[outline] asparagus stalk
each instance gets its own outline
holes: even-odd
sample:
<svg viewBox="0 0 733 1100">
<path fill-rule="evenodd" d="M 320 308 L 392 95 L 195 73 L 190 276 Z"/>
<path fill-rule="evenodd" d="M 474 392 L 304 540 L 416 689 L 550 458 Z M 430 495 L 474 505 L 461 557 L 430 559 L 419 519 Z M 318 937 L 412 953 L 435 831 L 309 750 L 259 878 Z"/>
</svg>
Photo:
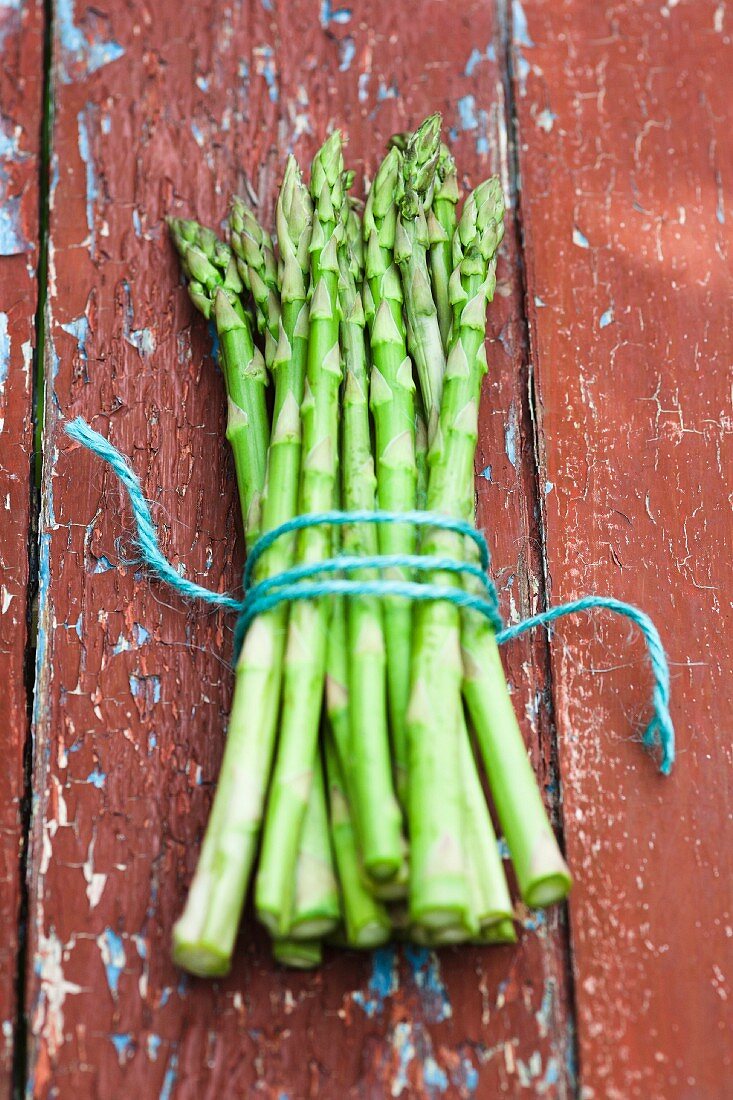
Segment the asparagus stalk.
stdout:
<svg viewBox="0 0 733 1100">
<path fill-rule="evenodd" d="M 380 166 L 369 193 L 364 214 L 365 270 L 365 309 L 370 330 L 373 365 L 371 373 L 370 400 L 376 435 L 377 495 L 380 509 L 409 512 L 416 504 L 415 426 L 414 385 L 411 362 L 407 355 L 402 309 L 403 297 L 399 274 L 394 262 L 394 245 L 397 214 L 395 194 L 400 166 L 400 152 L 392 148 Z M 405 602 L 394 598 L 384 600 L 384 622 L 387 648 L 388 701 L 397 794 L 404 803 L 407 776 L 406 717 L 410 689 L 411 609 Z M 379 528 L 379 547 L 383 554 L 414 553 L 415 533 L 410 526 L 387 524 Z M 387 575 L 392 579 L 406 579 L 404 570 L 393 570 Z"/>
<path fill-rule="evenodd" d="M 464 841 L 469 879 L 472 891 L 472 909 L 478 919 L 480 934 L 503 921 L 512 921 L 513 913 L 512 904 L 493 826 L 477 769 L 468 729 L 462 714 L 460 737 L 461 769 L 464 793 Z"/>
<path fill-rule="evenodd" d="M 235 196 L 232 200 L 229 219 L 230 238 L 232 247 L 237 258 L 237 268 L 245 287 L 251 292 L 255 307 L 255 315 L 258 331 L 265 336 L 265 362 L 268 368 L 272 367 L 279 339 L 281 304 L 277 265 L 272 240 L 269 234 L 260 224 L 254 212 L 241 198 Z"/>
<path fill-rule="evenodd" d="M 427 500 L 428 468 L 427 462 L 428 448 L 427 425 L 422 403 L 418 402 L 416 410 L 416 428 L 415 447 L 417 478 L 417 508 L 425 511 Z"/>
<path fill-rule="evenodd" d="M 341 913 L 338 888 L 335 877 L 330 841 L 328 812 L 320 752 L 316 749 L 311 789 L 300 841 L 295 874 L 295 893 L 292 919 L 287 938 L 294 940 L 314 940 L 323 938 L 338 926 Z"/>
<path fill-rule="evenodd" d="M 395 234 L 395 257 L 401 271 L 411 353 L 415 363 L 428 420 L 428 435 L 431 440 L 437 425 L 437 412 L 440 406 L 446 362 L 427 261 L 429 241 L 425 209 L 426 194 L 432 186 L 440 150 L 440 114 L 435 114 L 426 119 L 409 140 L 403 158 L 398 203 L 400 213 Z"/>
<path fill-rule="evenodd" d="M 360 870 L 360 858 L 345 781 L 332 727 L 326 729 L 324 746 L 330 801 L 331 835 L 338 873 L 341 892 L 345 938 L 349 946 L 361 948 L 373 948 L 389 940 L 391 928 L 387 910 L 381 902 L 377 901 L 364 883 Z"/>
<path fill-rule="evenodd" d="M 430 269 L 432 286 L 443 347 L 447 352 L 452 322 L 452 308 L 449 295 L 449 280 L 453 270 L 452 253 L 452 242 L 457 220 L 456 208 L 460 197 L 460 192 L 455 161 L 447 146 L 441 143 L 431 207 L 427 215 L 427 229 L 430 246 Z"/>
<path fill-rule="evenodd" d="M 227 437 L 232 449 L 247 543 L 252 544 L 260 534 L 261 498 L 264 485 L 269 425 L 265 401 L 265 372 L 261 354 L 253 343 L 250 317 L 239 299 L 242 286 L 231 250 L 213 231 L 193 221 L 171 218 L 168 225 L 188 281 L 189 296 L 206 318 L 214 320 L 220 343 L 220 361 L 227 391 L 228 407 Z"/>
<path fill-rule="evenodd" d="M 410 912 L 413 923 L 424 927 L 429 936 L 458 937 L 461 928 L 471 932 L 472 918 L 467 873 L 461 841 L 463 780 L 460 764 L 463 727 L 460 694 L 462 670 L 458 611 L 448 603 L 417 606 L 409 723 L 410 775 L 409 819 L 412 844 Z M 473 511 L 473 459 L 477 437 L 477 418 L 480 381 L 486 364 L 483 346 L 486 304 L 493 290 L 492 278 L 495 255 L 503 233 L 503 201 L 497 181 L 489 181 L 468 198 L 461 225 L 466 256 L 459 257 L 451 283 L 455 308 L 452 343 L 446 370 L 440 415 L 429 454 L 428 509 L 462 517 Z M 423 538 L 424 553 L 457 557 L 462 556 L 462 540 L 453 533 L 430 529 Z M 438 584 L 457 584 L 455 575 L 438 574 L 433 578 Z M 432 804 L 440 796 L 443 808 L 439 817 L 433 813 Z"/>
<path fill-rule="evenodd" d="M 496 846 L 496 840 L 476 769 L 462 709 L 459 715 L 464 829 L 462 838 L 464 870 L 471 889 L 471 918 L 460 924 L 443 926 L 430 932 L 434 943 L 453 942 L 466 936 L 470 925 L 477 920 L 480 927 L 512 913 L 508 889 Z M 428 436 L 434 436 L 439 418 L 445 360 L 435 304 L 430 287 L 424 250 L 426 236 L 421 229 L 425 199 L 433 178 L 426 167 L 421 184 L 412 187 L 419 215 L 413 223 L 406 223 L 403 213 L 398 230 L 406 225 L 402 249 L 396 248 L 401 261 L 408 327 L 417 364 L 422 363 L 422 402 L 418 400 L 418 429 L 421 434 L 420 413 L 423 403 L 430 426 Z M 433 115 L 407 141 L 403 173 L 407 195 L 409 191 L 409 166 L 412 159 L 428 166 L 440 155 L 443 175 L 451 171 L 455 177 L 455 167 L 445 145 L 438 146 L 438 121 Z M 418 449 L 418 492 L 421 506 L 425 507 L 427 485 L 421 486 L 423 443 L 420 439 Z M 437 197 L 441 190 L 437 189 L 433 195 L 430 216 L 437 202 L 449 208 L 440 212 L 455 218 L 455 203 Z M 444 271 L 447 306 L 448 273 Z M 420 338 L 416 338 L 415 327 L 420 324 Z M 458 194 L 455 185 L 448 192 Z M 432 364 L 432 384 L 428 365 Z"/>
<path fill-rule="evenodd" d="M 292 913 L 294 875 L 301 830 L 313 778 L 313 764 L 323 694 L 329 614 L 328 602 L 322 600 L 297 602 L 291 609 L 286 652 L 279 745 L 269 796 L 255 896 L 258 917 L 276 934 L 287 933 Z M 337 467 L 338 397 L 341 374 L 338 295 L 338 243 L 342 235 L 343 171 L 341 136 L 338 130 L 326 141 L 313 160 L 311 186 L 315 215 L 310 248 L 312 293 L 310 313 L 306 390 L 302 405 L 303 431 L 303 456 L 299 511 L 305 513 L 329 510 L 333 498 Z M 319 562 L 330 556 L 331 531 L 323 526 L 303 530 L 298 553 L 302 562 Z"/>
<path fill-rule="evenodd" d="M 495 636 L 485 620 L 467 612 L 462 628 L 463 691 L 487 772 L 496 808 L 512 857 L 521 894 L 528 905 L 546 905 L 565 897 L 572 881 L 552 832 L 508 693 Z M 448 372 L 454 374 L 461 398 L 456 404 L 462 424 L 471 423 L 471 435 L 475 442 L 478 405 L 482 377 L 486 370 L 485 346 L 486 306 L 494 292 L 496 253 L 503 234 L 503 196 L 498 179 L 484 183 L 467 199 L 454 239 L 454 273 L 451 279 L 451 296 L 454 312 Z M 444 459 L 438 453 L 429 485 L 437 501 L 451 494 L 450 483 L 458 488 L 454 513 L 473 520 L 473 448 L 448 462 L 454 449 L 447 434 L 443 441 Z"/>
<path fill-rule="evenodd" d="M 347 606 L 351 740 L 354 810 L 366 874 L 380 881 L 392 879 L 401 870 L 404 850 L 401 813 L 394 793 L 387 719 L 385 643 L 380 603 L 375 596 L 350 600 Z M 367 387 L 367 357 L 364 336 L 364 310 L 355 277 L 359 272 L 358 261 L 345 241 L 339 250 L 342 359 L 345 373 L 343 400 L 342 449 L 343 505 L 348 512 L 374 509 L 376 482 L 371 446 Z M 377 531 L 373 525 L 358 524 L 343 530 L 343 546 L 348 554 L 356 556 L 374 555 L 378 552 Z M 373 573 L 368 570 L 353 573 L 353 580 L 372 579 Z"/>
<path fill-rule="evenodd" d="M 258 844 L 276 734 L 287 618 L 284 606 L 259 617 L 248 631 L 236 667 L 232 710 L 219 780 L 197 868 L 184 912 L 174 927 L 174 961 L 202 976 L 227 973 Z M 309 243 L 312 229 L 312 205 L 294 158 L 289 159 L 277 204 L 282 314 L 277 352 L 273 360 L 275 391 L 273 422 L 263 503 L 263 525 L 269 531 L 296 513 L 301 451 L 300 405 L 303 397 L 307 343 L 306 300 Z M 257 578 L 274 575 L 290 565 L 293 546 L 282 538 L 262 557 Z"/>
</svg>

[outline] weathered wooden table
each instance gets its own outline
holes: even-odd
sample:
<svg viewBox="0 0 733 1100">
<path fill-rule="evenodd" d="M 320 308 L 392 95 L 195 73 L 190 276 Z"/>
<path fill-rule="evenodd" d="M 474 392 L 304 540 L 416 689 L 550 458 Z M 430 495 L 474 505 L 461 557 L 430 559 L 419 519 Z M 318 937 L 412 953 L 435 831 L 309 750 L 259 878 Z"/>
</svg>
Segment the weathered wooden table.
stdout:
<svg viewBox="0 0 733 1100">
<path fill-rule="evenodd" d="M 273 0 L 146 4 L 143 0 L 5 0 L 0 7 L 4 59 L 0 122 L 0 497 L 0 650 L 5 762 L 0 774 L 1 1092 L 43 1098 L 432 1097 L 718 1098 L 730 1094 L 733 947 L 731 809 L 731 315 L 733 10 L 715 0 L 481 2 Z M 679 765 L 665 781 L 635 742 L 648 705 L 649 677 L 638 635 L 603 616 L 564 622 L 552 636 L 513 643 L 504 656 L 525 734 L 578 882 L 566 912 L 525 913 L 517 948 L 337 955 L 309 977 L 272 969 L 261 935 L 245 932 L 231 978 L 216 984 L 187 980 L 168 961 L 169 934 L 190 878 L 217 771 L 230 693 L 229 621 L 184 604 L 120 561 L 131 538 L 130 514 L 113 479 L 61 434 L 62 418 L 81 413 L 133 458 L 171 557 L 209 586 L 234 586 L 243 559 L 229 457 L 222 443 L 224 401 L 206 330 L 190 308 L 161 219 L 171 211 L 219 221 L 231 191 L 249 184 L 269 211 L 286 149 L 306 160 L 332 123 L 344 126 L 354 167 L 372 171 L 388 135 L 441 108 L 470 181 L 498 170 L 512 195 L 483 405 L 477 494 L 507 618 L 592 591 L 639 603 L 658 621 L 671 657 Z M 42 490 L 36 494 L 32 470 L 36 356 L 46 385 Z"/>
</svg>

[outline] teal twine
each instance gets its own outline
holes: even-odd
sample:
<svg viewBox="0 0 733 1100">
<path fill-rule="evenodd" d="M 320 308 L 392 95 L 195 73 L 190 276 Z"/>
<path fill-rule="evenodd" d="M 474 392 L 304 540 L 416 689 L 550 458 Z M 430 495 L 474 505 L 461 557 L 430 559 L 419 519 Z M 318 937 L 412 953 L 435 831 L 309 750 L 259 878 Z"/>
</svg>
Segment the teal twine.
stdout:
<svg viewBox="0 0 733 1100">
<path fill-rule="evenodd" d="M 601 608 L 633 621 L 644 637 L 654 679 L 652 719 L 643 734 L 643 744 L 661 748 L 660 771 L 667 776 L 675 760 L 675 735 L 669 710 L 670 672 L 661 639 L 651 619 L 642 610 L 614 598 L 592 595 L 550 609 L 505 628 L 499 614 L 496 588 L 488 575 L 489 551 L 483 535 L 464 521 L 428 512 L 326 512 L 298 516 L 263 535 L 250 550 L 243 577 L 244 600 L 212 591 L 181 576 L 162 554 L 150 511 L 139 481 L 126 458 L 80 417 L 64 425 L 68 435 L 108 463 L 128 493 L 136 526 L 136 540 L 142 559 L 152 573 L 185 597 L 239 612 L 235 633 L 235 657 L 254 618 L 285 603 L 328 596 L 393 596 L 418 601 L 444 600 L 463 610 L 472 610 L 484 616 L 493 628 L 500 645 L 532 629 L 568 615 Z M 262 556 L 278 539 L 313 526 L 343 526 L 357 523 L 399 523 L 449 530 L 471 539 L 478 548 L 480 566 L 465 561 L 420 555 L 380 555 L 361 557 L 338 555 L 321 562 L 299 565 L 259 582 L 253 583 L 254 568 Z M 362 570 L 378 571 L 399 567 L 418 572 L 443 572 L 472 577 L 482 585 L 483 595 L 443 585 L 383 579 L 351 580 L 332 575 Z"/>
</svg>

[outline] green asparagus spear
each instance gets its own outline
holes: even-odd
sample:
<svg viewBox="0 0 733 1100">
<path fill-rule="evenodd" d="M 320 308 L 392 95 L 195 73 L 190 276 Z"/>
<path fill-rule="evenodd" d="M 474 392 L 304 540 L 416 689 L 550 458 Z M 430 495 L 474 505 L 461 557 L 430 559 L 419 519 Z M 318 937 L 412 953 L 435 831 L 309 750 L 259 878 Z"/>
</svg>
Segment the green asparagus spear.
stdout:
<svg viewBox="0 0 733 1100">
<path fill-rule="evenodd" d="M 429 242 L 425 208 L 426 194 L 432 186 L 440 149 L 440 115 L 436 114 L 425 120 L 410 139 L 403 157 L 401 177 L 398 186 L 398 205 L 400 213 L 395 234 L 395 258 L 400 267 L 408 326 L 409 346 L 417 371 L 428 420 L 428 438 L 432 439 L 437 423 L 437 411 L 440 407 L 446 362 L 427 261 Z"/>
<path fill-rule="evenodd" d="M 213 231 L 193 221 L 171 218 L 168 225 L 188 281 L 189 293 L 196 307 L 208 318 L 213 318 L 220 339 L 220 360 L 228 396 L 227 437 L 232 448 L 247 543 L 254 543 L 260 532 L 262 491 L 264 486 L 269 425 L 265 401 L 265 373 L 262 357 L 253 342 L 250 316 L 238 297 L 243 289 L 231 250 Z"/>
<path fill-rule="evenodd" d="M 365 266 L 365 308 L 371 336 L 372 366 L 370 386 L 370 403 L 375 425 L 376 447 L 377 498 L 380 509 L 409 512 L 416 504 L 415 421 L 414 385 L 411 362 L 407 354 L 402 308 L 403 296 L 399 273 L 394 262 L 394 244 L 397 213 L 395 195 L 400 167 L 400 153 L 392 148 L 381 165 L 370 189 L 364 214 Z M 406 717 L 410 686 L 411 608 L 403 601 L 394 598 L 384 600 L 384 619 L 387 648 L 388 700 L 397 793 L 402 802 L 406 792 Z M 414 553 L 416 543 L 414 528 L 390 523 L 379 528 L 379 547 L 383 554 Z M 405 579 L 404 570 L 393 570 L 387 575 L 392 579 Z"/>
<path fill-rule="evenodd" d="M 331 933 L 338 925 L 341 914 L 338 888 L 334 873 L 323 771 L 320 753 L 317 746 L 313 768 L 313 781 L 300 839 L 295 874 L 295 891 L 292 920 L 288 932 L 288 939 L 307 940 L 320 939 Z"/>
<path fill-rule="evenodd" d="M 331 727 L 327 728 L 324 745 L 330 800 L 331 834 L 341 890 L 345 938 L 349 947 L 372 948 L 386 942 L 390 935 L 390 920 L 386 909 L 382 903 L 376 900 L 363 881 L 360 869 L 360 859 L 346 786 Z"/>
<path fill-rule="evenodd" d="M 227 973 L 256 853 L 275 741 L 288 610 L 284 606 L 258 618 L 247 633 L 236 668 L 234 695 L 223 762 L 208 826 L 186 907 L 174 930 L 174 959 L 179 965 L 202 975 Z M 296 514 L 301 450 L 300 405 L 303 397 L 307 344 L 307 281 L 313 206 L 294 158 L 289 159 L 277 204 L 282 314 L 277 351 L 273 361 L 275 400 L 263 504 L 263 526 L 270 530 Z M 262 557 L 257 579 L 276 574 L 292 564 L 292 542 L 282 538 Z"/>
<path fill-rule="evenodd" d="M 350 600 L 347 606 L 351 740 L 353 809 L 366 873 L 377 880 L 389 880 L 399 873 L 404 857 L 401 812 L 394 793 L 387 719 L 385 643 L 380 602 L 375 596 Z M 359 272 L 359 264 L 345 240 L 339 250 L 341 327 L 341 341 L 345 378 L 343 397 L 342 450 L 343 507 L 349 512 L 374 509 L 376 482 L 370 435 L 366 347 L 364 337 L 364 310 L 355 277 Z M 348 555 L 373 556 L 379 550 L 375 526 L 358 524 L 343 530 L 343 547 Z M 372 579 L 372 572 L 365 570 L 352 574 L 352 580 Z"/>
<path fill-rule="evenodd" d="M 255 316 L 259 332 L 265 335 L 265 362 L 268 368 L 272 367 L 279 339 L 281 304 L 277 265 L 272 240 L 269 234 L 260 224 L 254 212 L 241 198 L 235 196 L 232 200 L 229 219 L 230 238 L 232 247 L 236 255 L 238 271 L 245 286 L 251 293 L 255 304 Z"/>
<path fill-rule="evenodd" d="M 431 207 L 427 215 L 427 229 L 430 246 L 430 269 L 432 286 L 443 346 L 447 353 L 452 321 L 452 308 L 449 296 L 449 280 L 453 270 L 452 255 L 452 243 L 457 219 L 456 208 L 460 195 L 455 161 L 446 144 L 441 144 Z"/>
<path fill-rule="evenodd" d="M 328 601 L 299 601 L 291 610 L 286 650 L 279 746 L 269 795 L 255 896 L 258 917 L 275 934 L 286 934 L 292 914 L 294 874 L 302 825 L 310 793 L 324 684 L 329 614 Z M 312 168 L 311 187 L 315 213 L 310 249 L 312 294 L 310 312 L 306 391 L 302 402 L 303 454 L 299 512 L 306 513 L 331 509 L 337 469 L 338 398 L 341 375 L 338 292 L 338 245 L 342 234 L 343 162 L 340 132 L 333 133 L 315 156 Z M 330 556 L 331 530 L 319 526 L 302 531 L 298 554 L 302 562 L 319 562 Z"/>
</svg>

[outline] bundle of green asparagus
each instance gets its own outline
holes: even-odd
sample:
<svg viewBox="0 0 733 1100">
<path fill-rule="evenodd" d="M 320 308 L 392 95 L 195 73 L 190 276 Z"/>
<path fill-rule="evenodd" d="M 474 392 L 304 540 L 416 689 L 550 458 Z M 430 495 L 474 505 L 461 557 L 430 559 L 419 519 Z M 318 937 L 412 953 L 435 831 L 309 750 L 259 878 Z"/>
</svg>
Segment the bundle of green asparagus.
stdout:
<svg viewBox="0 0 733 1100">
<path fill-rule="evenodd" d="M 513 906 L 477 762 L 482 763 L 524 903 L 546 906 L 565 897 L 571 881 L 547 818 L 510 701 L 492 626 L 486 619 L 447 600 L 410 601 L 367 583 L 379 579 L 474 589 L 478 578 L 450 566 L 477 557 L 475 544 L 455 529 L 405 522 L 318 523 L 279 537 L 256 559 L 255 579 L 266 581 L 297 565 L 314 567 L 337 556 L 361 594 L 348 599 L 338 591 L 273 607 L 250 623 L 237 659 L 232 714 L 215 798 L 188 899 L 174 930 L 174 960 L 192 973 L 215 976 L 228 972 L 250 883 L 256 917 L 271 933 L 275 959 L 300 968 L 319 964 L 324 942 L 368 949 L 398 935 L 429 946 L 514 941 Z M 354 175 L 345 171 L 341 134 L 334 132 L 314 156 L 308 187 L 293 156 L 288 159 L 276 207 L 277 246 L 247 202 L 234 198 L 228 218 L 229 244 L 196 222 L 172 218 L 168 221 L 194 305 L 216 325 L 228 401 L 228 426 L 248 546 L 298 515 L 346 512 L 436 513 L 474 523 L 474 458 L 480 388 L 486 368 L 486 310 L 493 297 L 497 254 L 503 235 L 504 198 L 498 178 L 489 179 L 467 194 L 460 215 L 458 173 L 434 114 L 412 134 L 394 138 L 362 205 L 348 194 Z"/>
</svg>

